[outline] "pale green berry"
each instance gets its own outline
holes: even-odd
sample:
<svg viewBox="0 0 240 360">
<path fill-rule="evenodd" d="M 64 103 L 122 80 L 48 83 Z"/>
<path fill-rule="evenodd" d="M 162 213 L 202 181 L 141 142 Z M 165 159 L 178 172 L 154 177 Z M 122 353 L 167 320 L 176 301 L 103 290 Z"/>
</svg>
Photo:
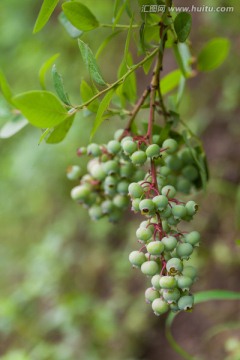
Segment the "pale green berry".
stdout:
<svg viewBox="0 0 240 360">
<path fill-rule="evenodd" d="M 189 148 L 185 148 L 181 150 L 180 154 L 179 154 L 184 164 L 188 165 L 193 163 L 194 161 L 194 159 L 190 149 Z"/>
<path fill-rule="evenodd" d="M 154 196 L 154 198 L 152 200 L 154 203 L 157 210 L 161 211 L 165 209 L 167 207 L 168 203 L 168 198 L 166 196 L 162 195 L 156 195 L 158 196 Z"/>
<path fill-rule="evenodd" d="M 173 276 L 174 275 L 181 273 L 183 269 L 183 265 L 182 261 L 178 258 L 173 258 L 169 260 L 168 259 L 166 266 L 166 268 L 169 274 Z"/>
<path fill-rule="evenodd" d="M 169 306 L 163 299 L 159 298 L 157 299 L 155 299 L 152 303 L 152 308 L 155 315 L 159 316 L 165 313 L 169 310 Z"/>
<path fill-rule="evenodd" d="M 174 198 L 174 197 L 176 194 L 176 189 L 171 185 L 167 185 L 163 187 L 161 191 L 162 195 L 163 195 L 169 198 Z"/>
<path fill-rule="evenodd" d="M 199 174 L 198 175 L 198 171 L 195 166 L 191 165 L 189 165 L 185 166 L 182 170 L 182 173 L 186 179 L 187 178 L 189 181 L 193 181 L 197 179 Z"/>
<path fill-rule="evenodd" d="M 177 179 L 176 188 L 179 192 L 181 192 L 185 194 L 189 194 L 191 189 L 192 184 L 191 183 L 190 181 L 182 177 L 180 177 Z"/>
<path fill-rule="evenodd" d="M 164 176 L 168 176 L 171 172 L 171 170 L 166 166 L 161 166 L 159 170 L 159 173 Z"/>
<path fill-rule="evenodd" d="M 75 165 L 71 166 L 70 165 L 67 169 L 67 178 L 70 180 L 76 180 L 80 178 L 81 172 L 81 168 L 79 166 Z"/>
<path fill-rule="evenodd" d="M 178 305 L 175 303 L 171 303 L 170 306 L 170 310 L 175 313 L 179 311 Z"/>
<path fill-rule="evenodd" d="M 156 275 L 159 271 L 159 266 L 157 262 L 152 260 L 148 261 L 147 261 L 142 264 L 141 269 L 142 273 L 148 276 L 152 276 Z"/>
<path fill-rule="evenodd" d="M 114 207 L 114 205 L 112 201 L 110 200 L 106 200 L 104 201 L 103 201 L 101 205 L 102 213 L 104 214 L 108 214 L 113 211 Z"/>
<path fill-rule="evenodd" d="M 180 289 L 175 288 L 173 289 L 165 289 L 163 292 L 163 297 L 164 299 L 168 304 L 175 303 L 177 302 L 181 295 L 181 294 L 179 290 Z"/>
<path fill-rule="evenodd" d="M 145 254 L 141 252 L 137 251 L 132 251 L 129 256 L 129 260 L 131 264 L 135 267 L 136 267 L 140 268 L 143 263 L 146 262 Z"/>
<path fill-rule="evenodd" d="M 107 147 L 107 151 L 111 154 L 115 155 L 121 150 L 121 146 L 119 142 L 120 141 L 114 140 L 112 140 L 108 142 Z"/>
<path fill-rule="evenodd" d="M 71 191 L 71 195 L 72 199 L 78 201 L 82 202 L 86 201 L 86 199 L 90 196 L 91 192 L 92 191 L 90 186 L 86 184 L 82 185 L 81 185 L 74 187 Z"/>
<path fill-rule="evenodd" d="M 134 199 L 135 198 L 139 198 L 144 194 L 144 190 L 141 185 L 140 185 L 137 183 L 134 182 L 129 185 L 128 190 L 130 197 Z"/>
<path fill-rule="evenodd" d="M 169 139 L 171 138 L 167 139 L 163 142 L 162 147 L 162 148 L 166 149 L 166 153 L 170 154 L 175 153 L 178 149 L 178 143 L 173 139 Z"/>
<path fill-rule="evenodd" d="M 171 226 L 176 226 L 179 222 L 181 220 L 174 218 L 176 217 L 171 216 L 167 218 L 168 224 Z"/>
<path fill-rule="evenodd" d="M 170 155 L 165 158 L 165 163 L 171 170 L 175 171 L 179 171 L 182 167 L 182 162 L 181 158 L 180 158 L 176 155 Z"/>
<path fill-rule="evenodd" d="M 173 216 L 177 219 L 182 219 L 187 215 L 187 211 L 184 205 L 178 205 L 178 204 L 173 206 L 172 211 Z"/>
<path fill-rule="evenodd" d="M 133 141 L 133 138 L 130 136 L 126 136 L 122 138 L 121 143 L 121 147 L 125 141 Z"/>
<path fill-rule="evenodd" d="M 152 140 L 154 144 L 158 144 L 160 141 L 160 135 L 156 134 L 153 134 Z"/>
<path fill-rule="evenodd" d="M 146 152 L 147 157 L 154 159 L 159 157 L 160 155 L 160 147 L 156 144 L 152 144 L 147 147 Z"/>
<path fill-rule="evenodd" d="M 157 274 L 155 275 L 151 278 L 151 283 L 154 289 L 159 290 L 161 289 L 159 282 L 160 280 L 160 275 Z"/>
<path fill-rule="evenodd" d="M 89 208 L 89 215 L 91 218 L 91 219 L 95 221 L 98 220 L 103 217 L 104 214 L 103 214 L 101 206 L 97 205 L 94 205 Z"/>
<path fill-rule="evenodd" d="M 196 268 L 192 267 L 194 266 L 186 265 L 188 266 L 184 266 L 182 273 L 184 276 L 189 277 L 194 281 L 195 280 L 197 276 L 197 272 Z"/>
<path fill-rule="evenodd" d="M 176 279 L 172 276 L 161 276 L 160 281 L 159 279 L 159 283 L 161 287 L 161 288 L 166 289 L 172 289 L 176 287 L 177 285 L 177 283 Z"/>
<path fill-rule="evenodd" d="M 169 251 L 173 251 L 176 248 L 177 244 L 177 239 L 173 236 L 168 236 L 170 237 L 166 237 L 162 238 L 162 242 L 164 245 L 165 250 Z"/>
<path fill-rule="evenodd" d="M 130 163 L 126 163 L 121 165 L 120 166 L 120 176 L 121 178 L 125 178 L 129 179 L 133 175 L 135 168 L 134 170 L 134 166 Z"/>
<path fill-rule="evenodd" d="M 192 309 L 193 308 L 194 300 L 193 296 L 191 295 L 185 295 L 187 296 L 182 296 L 178 301 L 178 306 L 180 310 L 183 310 L 188 311 Z"/>
<path fill-rule="evenodd" d="M 166 178 L 165 178 L 161 176 L 157 176 L 157 184 L 160 191 L 163 187 L 164 186 L 166 185 Z"/>
<path fill-rule="evenodd" d="M 193 246 L 191 244 L 187 243 L 181 243 L 183 244 L 178 244 L 178 245 L 176 249 L 178 256 L 183 259 L 188 259 L 191 254 L 192 254 L 193 250 Z"/>
<path fill-rule="evenodd" d="M 122 195 L 118 194 L 116 195 L 115 195 L 113 199 L 113 203 L 117 208 L 124 209 L 128 207 L 129 203 L 129 197 L 125 195 Z"/>
<path fill-rule="evenodd" d="M 141 150 L 137 150 L 139 151 L 135 151 L 131 156 L 131 160 L 134 165 L 142 165 L 146 162 L 147 158 L 147 156 L 145 152 Z"/>
<path fill-rule="evenodd" d="M 104 181 L 104 187 L 111 188 L 116 188 L 117 182 L 118 184 L 118 179 L 114 176 L 107 176 Z"/>
<path fill-rule="evenodd" d="M 99 145 L 94 143 L 92 143 L 88 145 L 87 148 L 87 154 L 96 157 L 100 156 L 102 153 L 102 152 Z"/>
<path fill-rule="evenodd" d="M 128 140 L 124 141 L 121 145 L 123 150 L 126 155 L 130 155 L 134 153 L 134 152 L 137 151 L 137 147 L 138 149 L 137 143 L 132 140 Z"/>
<path fill-rule="evenodd" d="M 164 250 L 164 244 L 160 241 L 151 241 L 147 246 L 147 250 L 151 255 L 155 255 L 160 256 Z"/>
<path fill-rule="evenodd" d="M 151 288 L 147 288 L 149 289 L 146 289 L 145 294 L 145 299 L 147 303 L 151 303 L 156 299 L 160 297 L 159 291 L 157 291 Z"/>
<path fill-rule="evenodd" d="M 103 163 L 102 166 L 103 169 L 107 175 L 113 175 L 118 173 L 119 169 L 119 165 L 117 161 L 113 160 L 109 160 L 109 161 Z"/>
<path fill-rule="evenodd" d="M 172 210 L 170 206 L 169 205 L 162 211 L 161 212 L 161 217 L 162 219 L 166 219 L 170 217 L 172 214 Z"/>
<path fill-rule="evenodd" d="M 152 238 L 152 232 L 149 228 L 139 227 L 136 232 L 136 237 L 140 240 L 144 242 L 146 242 Z"/>
<path fill-rule="evenodd" d="M 102 167 L 103 166 L 99 163 L 96 162 L 91 165 L 93 166 L 89 166 L 89 171 L 93 178 L 100 181 L 104 180 L 104 179 L 106 176 L 106 174 Z"/>
<path fill-rule="evenodd" d="M 175 187 L 176 187 L 178 179 L 178 177 L 172 174 L 171 174 L 169 175 L 168 175 L 166 179 L 166 183 L 169 185 L 171 185 Z"/>
<path fill-rule="evenodd" d="M 189 216 L 193 216 L 195 213 L 196 215 L 196 213 L 198 209 L 198 205 L 193 201 L 189 201 L 187 202 L 185 208 L 186 206 L 187 213 Z"/>
<path fill-rule="evenodd" d="M 117 188 L 117 192 L 122 195 L 127 195 L 128 193 L 129 182 L 127 180 L 123 180 L 119 182 L 118 181 Z"/>
<path fill-rule="evenodd" d="M 142 199 L 139 205 L 139 208 L 141 212 L 143 215 L 147 215 L 153 213 L 155 209 L 155 205 L 153 201 L 150 199 L 144 199 L 143 201 Z"/>
<path fill-rule="evenodd" d="M 135 212 L 136 212 L 140 211 L 139 206 L 141 199 L 137 198 L 132 200 L 131 210 Z"/>
<path fill-rule="evenodd" d="M 193 246 L 198 245 L 200 240 L 200 236 L 199 232 L 195 231 L 193 231 L 191 232 L 186 235 L 185 236 L 185 241 Z"/>
<path fill-rule="evenodd" d="M 164 232 L 168 233 L 170 230 L 170 226 L 168 224 L 167 220 L 163 220 L 162 223 L 162 227 Z"/>
<path fill-rule="evenodd" d="M 114 138 L 115 140 L 119 140 L 120 138 L 123 134 L 125 130 L 123 129 L 118 129 L 114 134 Z"/>
<path fill-rule="evenodd" d="M 177 281 L 178 287 L 182 289 L 183 291 L 188 290 L 191 286 L 193 282 L 192 278 L 185 276 L 179 276 L 177 279 Z"/>
<path fill-rule="evenodd" d="M 133 179 L 132 180 L 136 182 L 140 181 L 144 178 L 145 172 L 143 169 L 139 169 L 139 167 L 135 172 L 133 176 Z"/>
<path fill-rule="evenodd" d="M 77 149 L 77 155 L 80 156 L 87 154 L 87 148 L 85 147 L 81 147 Z"/>
</svg>

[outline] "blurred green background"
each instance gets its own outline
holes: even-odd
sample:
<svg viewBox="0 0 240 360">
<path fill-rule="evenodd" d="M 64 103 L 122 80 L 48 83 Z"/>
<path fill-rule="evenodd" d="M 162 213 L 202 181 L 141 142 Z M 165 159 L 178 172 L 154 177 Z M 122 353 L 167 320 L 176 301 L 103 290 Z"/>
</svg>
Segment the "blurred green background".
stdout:
<svg viewBox="0 0 240 360">
<path fill-rule="evenodd" d="M 38 144 L 40 133 L 38 129 L 28 126 L 12 138 L 0 141 L 0 197 L 1 201 L 0 216 L 0 358 L 6 360 L 101 360 L 131 360 L 180 359 L 167 344 L 164 334 L 164 317 L 156 318 L 144 301 L 144 291 L 147 281 L 140 273 L 131 269 L 128 260 L 128 253 L 136 247 L 135 232 L 139 219 L 128 213 L 117 226 L 108 223 L 104 220 L 94 223 L 90 221 L 86 212 L 71 201 L 69 194 L 73 185 L 64 177 L 67 166 L 79 162 L 75 155 L 78 146 L 86 145 L 93 119 L 78 117 L 66 140 L 58 145 Z M 199 270 L 199 280 L 194 287 L 194 291 L 216 288 L 239 291 L 240 197 L 240 147 L 239 104 L 240 92 L 239 23 L 240 7 L 237 1 L 219 1 L 219 6 L 235 6 L 234 13 L 193 13 L 192 47 L 195 55 L 207 40 L 216 36 L 228 37 L 232 43 L 229 57 L 221 68 L 210 74 L 203 74 L 190 80 L 181 109 L 182 116 L 192 129 L 202 137 L 209 161 L 211 177 L 207 192 L 195 196 L 201 207 L 194 225 L 203 235 L 202 245 L 194 261 Z M 79 82 L 86 75 L 76 42 L 70 38 L 57 20 L 58 9 L 47 26 L 37 35 L 31 33 L 42 1 L 0 0 L 0 63 L 15 93 L 40 88 L 38 82 L 38 71 L 43 62 L 55 53 L 62 53 L 57 62 L 58 70 L 63 74 L 66 87 L 73 101 L 79 102 Z M 240 360 L 240 302 L 219 302 L 197 305 L 192 314 L 185 313 L 178 316 L 174 326 L 174 335 L 187 350 L 200 356 L 204 359 Z M 120 63 L 124 46 L 124 35 L 107 47 L 107 53 L 100 56 L 99 63 L 107 82 L 112 82 L 116 77 L 116 65 Z M 95 2 L 85 1 L 102 22 L 111 22 L 113 1 Z M 109 140 L 120 121 L 104 124 L 98 136 L 99 141 Z M 93 50 L 97 49 L 106 30 L 95 30 L 94 37 L 86 36 Z M 146 79 L 140 74 L 140 89 L 146 85 Z M 167 53 L 165 61 L 167 70 L 171 61 Z M 214 0 L 207 2 L 211 7 L 216 5 Z M 175 4 L 182 5 L 180 0 Z"/>
</svg>

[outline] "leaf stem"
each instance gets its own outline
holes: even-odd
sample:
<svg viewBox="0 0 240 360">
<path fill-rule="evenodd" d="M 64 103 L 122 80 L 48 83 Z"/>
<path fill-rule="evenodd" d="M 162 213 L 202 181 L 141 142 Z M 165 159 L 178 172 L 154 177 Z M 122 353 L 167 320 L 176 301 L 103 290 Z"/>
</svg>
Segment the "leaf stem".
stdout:
<svg viewBox="0 0 240 360">
<path fill-rule="evenodd" d="M 98 26 L 108 28 L 115 28 L 128 29 L 130 28 L 130 25 L 120 24 L 112 25 L 114 24 L 101 24 Z M 135 24 L 131 26 L 133 28 L 138 28 L 141 26 L 137 24 Z"/>
</svg>

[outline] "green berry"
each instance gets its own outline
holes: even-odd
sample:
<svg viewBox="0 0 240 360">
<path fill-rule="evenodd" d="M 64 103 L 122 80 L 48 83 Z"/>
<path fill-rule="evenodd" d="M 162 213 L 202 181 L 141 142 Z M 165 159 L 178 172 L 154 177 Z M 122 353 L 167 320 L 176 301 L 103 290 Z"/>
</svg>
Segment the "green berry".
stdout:
<svg viewBox="0 0 240 360">
<path fill-rule="evenodd" d="M 87 154 L 87 148 L 85 147 L 80 147 L 79 149 L 78 147 L 77 154 L 79 156 L 81 156 Z"/>
<path fill-rule="evenodd" d="M 166 153 L 171 154 L 175 153 L 178 149 L 178 143 L 173 139 L 167 139 L 163 142 L 162 147 L 162 148 L 166 149 Z"/>
<path fill-rule="evenodd" d="M 163 220 L 162 223 L 162 227 L 164 232 L 168 233 L 170 230 L 170 226 L 168 224 L 167 220 Z"/>
<path fill-rule="evenodd" d="M 182 261 L 178 258 L 171 258 L 171 259 L 167 261 L 166 268 L 169 274 L 173 276 L 182 272 L 183 268 L 183 266 Z"/>
<path fill-rule="evenodd" d="M 104 187 L 109 188 L 116 188 L 117 182 L 118 184 L 118 179 L 114 176 L 107 176 L 104 181 Z"/>
<path fill-rule="evenodd" d="M 177 279 L 177 281 L 178 287 L 182 289 L 183 291 L 188 290 L 191 286 L 193 282 L 192 278 L 185 276 L 179 276 Z"/>
<path fill-rule="evenodd" d="M 113 203 L 117 208 L 124 209 L 128 207 L 129 203 L 129 197 L 125 195 L 123 195 L 117 194 L 113 199 Z"/>
<path fill-rule="evenodd" d="M 161 288 L 166 289 L 172 289 L 176 287 L 177 286 L 177 282 L 175 278 L 172 276 L 162 276 L 160 279 L 159 283 L 161 287 Z"/>
<path fill-rule="evenodd" d="M 119 221 L 122 215 L 122 211 L 118 210 L 120 209 L 115 208 L 112 212 L 108 214 L 108 218 L 109 222 L 115 223 Z"/>
<path fill-rule="evenodd" d="M 131 210 L 135 212 L 136 212 L 140 211 L 139 206 L 141 199 L 137 198 L 135 199 L 133 199 L 132 202 Z"/>
<path fill-rule="evenodd" d="M 173 206 L 172 211 L 173 216 L 177 219 L 182 219 L 187 215 L 187 211 L 185 207 L 186 206 L 180 205 L 176 204 L 178 205 Z"/>
<path fill-rule="evenodd" d="M 194 158 L 193 157 L 190 149 L 189 148 L 186 148 L 182 149 L 179 155 L 180 155 L 180 159 L 181 158 L 183 163 L 187 165 L 192 164 L 194 162 Z"/>
<path fill-rule="evenodd" d="M 154 312 L 155 315 L 159 316 L 165 313 L 169 310 L 169 306 L 163 299 L 159 298 L 157 299 L 155 299 L 152 303 L 152 308 Z"/>
<path fill-rule="evenodd" d="M 76 180 L 80 178 L 81 172 L 81 168 L 79 166 L 75 165 L 71 166 L 70 165 L 67 169 L 67 178 L 70 180 Z"/>
<path fill-rule="evenodd" d="M 136 232 L 136 235 L 138 239 L 144 242 L 146 242 L 152 238 L 152 232 L 149 228 L 139 227 Z"/>
<path fill-rule="evenodd" d="M 106 200 L 104 201 L 103 201 L 101 205 L 102 213 L 104 214 L 108 214 L 112 212 L 114 208 L 114 205 L 112 201 L 110 200 Z"/>
<path fill-rule="evenodd" d="M 193 246 L 198 245 L 200 240 L 200 236 L 199 232 L 195 231 L 193 231 L 189 233 L 185 236 L 185 241 Z"/>
<path fill-rule="evenodd" d="M 189 165 L 185 166 L 182 170 L 182 173 L 184 177 L 190 181 L 193 181 L 197 179 L 199 175 L 198 172 L 198 171 L 195 166 L 191 165 Z"/>
<path fill-rule="evenodd" d="M 157 262 L 152 260 L 148 261 L 147 261 L 142 264 L 141 269 L 142 273 L 148 276 L 152 276 L 156 275 L 159 271 L 159 266 Z"/>
<path fill-rule="evenodd" d="M 143 179 L 146 172 L 142 169 L 140 169 L 138 168 L 135 172 L 133 176 L 133 179 L 132 180 L 136 182 L 141 181 Z"/>
<path fill-rule="evenodd" d="M 147 158 L 147 156 L 145 152 L 141 150 L 137 150 L 139 151 L 135 151 L 131 156 L 131 160 L 134 165 L 142 165 L 146 162 Z"/>
<path fill-rule="evenodd" d="M 165 301 L 169 304 L 174 303 L 176 303 L 178 299 L 179 299 L 181 295 L 179 290 L 176 288 L 172 289 L 165 289 L 163 292 L 163 297 Z"/>
<path fill-rule="evenodd" d="M 123 134 L 125 130 L 123 129 L 118 129 L 114 134 L 114 139 L 118 141 L 119 139 Z"/>
<path fill-rule="evenodd" d="M 175 171 L 179 171 L 182 167 L 182 160 L 176 155 L 170 155 L 165 158 L 165 162 L 167 166 L 168 167 L 172 170 Z"/>
<path fill-rule="evenodd" d="M 132 265 L 136 267 L 140 268 L 142 264 L 146 262 L 145 254 L 141 252 L 137 251 L 132 251 L 129 256 L 129 260 Z"/>
<path fill-rule="evenodd" d="M 117 192 L 122 195 L 127 195 L 128 193 L 129 182 L 127 180 L 123 180 L 119 182 L 118 181 L 117 188 Z"/>
<path fill-rule="evenodd" d="M 164 245 L 165 250 L 169 251 L 173 251 L 176 248 L 177 244 L 177 239 L 175 237 L 171 236 L 167 237 L 164 237 L 162 240 L 162 242 Z"/>
<path fill-rule="evenodd" d="M 176 226 L 179 222 L 180 220 L 175 218 L 172 216 L 171 216 L 167 218 L 168 224 L 171 226 Z"/>
<path fill-rule="evenodd" d="M 146 152 L 147 157 L 154 159 L 158 158 L 160 155 L 160 147 L 156 144 L 152 144 L 147 147 Z"/>
<path fill-rule="evenodd" d="M 115 155 L 121 150 L 121 146 L 119 142 L 120 141 L 114 140 L 112 140 L 108 142 L 107 147 L 107 151 L 111 154 Z"/>
<path fill-rule="evenodd" d="M 130 163 L 126 163 L 121 165 L 120 166 L 120 176 L 121 178 L 125 178 L 129 179 L 133 174 L 135 169 L 134 170 L 134 166 Z"/>
<path fill-rule="evenodd" d="M 195 213 L 196 215 L 196 213 L 198 209 L 198 205 L 193 201 L 189 201 L 187 202 L 185 208 L 186 206 L 187 213 L 189 216 L 193 216 Z"/>
<path fill-rule="evenodd" d="M 161 166 L 159 170 L 159 173 L 163 176 L 168 176 L 171 172 L 171 170 L 166 166 Z"/>
<path fill-rule="evenodd" d="M 119 169 L 119 165 L 117 161 L 113 160 L 109 160 L 109 161 L 103 163 L 102 166 L 103 169 L 107 175 L 113 175 L 118 173 Z"/>
<path fill-rule="evenodd" d="M 87 148 L 87 154 L 96 157 L 100 156 L 102 153 L 102 152 L 99 145 L 94 143 L 92 143 L 88 145 Z"/>
<path fill-rule="evenodd" d="M 102 211 L 101 206 L 97 205 L 93 205 L 93 206 L 89 208 L 89 215 L 91 218 L 91 219 L 95 221 L 98 220 L 104 216 L 102 215 L 104 215 Z"/>
<path fill-rule="evenodd" d="M 150 199 L 144 199 L 143 201 L 142 199 L 139 205 L 139 208 L 142 214 L 145 215 L 151 214 L 155 209 L 155 205 L 153 201 Z"/>
<path fill-rule="evenodd" d="M 192 295 L 188 295 L 186 296 L 182 296 L 178 301 L 178 306 L 180 310 L 183 310 L 188 311 L 192 309 L 193 307 L 194 299 Z"/>
<path fill-rule="evenodd" d="M 164 250 L 164 244 L 160 241 L 151 241 L 147 246 L 147 250 L 151 255 L 155 255 L 160 256 L 161 254 Z"/>
<path fill-rule="evenodd" d="M 91 165 L 89 161 L 89 167 L 88 165 L 89 171 L 89 172 L 92 176 L 95 179 L 101 181 L 106 177 L 106 174 L 104 170 L 103 169 L 101 164 L 97 162 L 93 162 Z"/>
<path fill-rule="evenodd" d="M 80 185 L 76 187 L 74 187 L 71 191 L 71 195 L 72 199 L 78 201 L 82 202 L 86 201 L 89 196 L 90 196 L 91 192 L 91 187 L 89 185 L 85 184 L 84 185 Z"/>
<path fill-rule="evenodd" d="M 170 306 L 170 310 L 175 313 L 179 311 L 178 305 L 175 303 L 171 303 Z"/>
<path fill-rule="evenodd" d="M 167 185 L 163 187 L 161 191 L 162 195 L 163 195 L 169 198 L 174 198 L 174 197 L 176 194 L 176 189 L 171 185 Z"/>
<path fill-rule="evenodd" d="M 151 278 L 151 283 L 154 289 L 156 290 L 160 290 L 161 288 L 159 283 L 160 279 L 160 275 L 157 274 L 155 275 Z"/>
<path fill-rule="evenodd" d="M 133 138 L 130 136 L 125 136 L 121 141 L 121 148 L 123 144 L 125 141 L 133 141 Z"/>
<path fill-rule="evenodd" d="M 147 303 L 151 303 L 156 299 L 160 297 L 160 296 L 159 292 L 151 288 L 147 288 L 149 289 L 146 289 L 145 294 L 145 299 Z"/>
<path fill-rule="evenodd" d="M 140 198 L 144 193 L 144 189 L 139 184 L 134 182 L 129 185 L 128 190 L 130 197 L 134 199 L 135 198 Z"/>
<path fill-rule="evenodd" d="M 177 179 L 176 188 L 179 192 L 181 192 L 185 194 L 189 194 L 191 189 L 192 184 L 191 183 L 190 181 L 182 177 L 180 177 Z"/>
<path fill-rule="evenodd" d="M 137 152 L 137 143 L 132 140 L 128 140 L 124 141 L 121 145 L 122 145 L 122 149 L 126 155 L 130 155 L 134 153 L 136 150 Z"/>
<path fill-rule="evenodd" d="M 194 281 L 196 279 L 197 275 L 197 270 L 192 266 L 187 265 L 189 266 L 184 266 L 182 273 L 184 276 L 189 277 Z"/>
<path fill-rule="evenodd" d="M 161 217 L 162 219 L 166 219 L 170 217 L 172 214 L 172 210 L 170 206 L 169 205 L 162 211 L 161 212 Z"/>
<path fill-rule="evenodd" d="M 167 207 L 168 203 L 168 198 L 166 196 L 162 195 L 158 195 L 156 196 L 151 200 L 153 201 L 155 205 L 157 210 L 161 211 L 165 209 Z"/>
<path fill-rule="evenodd" d="M 191 254 L 192 254 L 193 250 L 193 248 L 191 244 L 187 243 L 181 243 L 183 244 L 178 244 L 177 248 L 176 249 L 177 254 L 180 258 L 184 259 L 188 259 Z"/>
</svg>

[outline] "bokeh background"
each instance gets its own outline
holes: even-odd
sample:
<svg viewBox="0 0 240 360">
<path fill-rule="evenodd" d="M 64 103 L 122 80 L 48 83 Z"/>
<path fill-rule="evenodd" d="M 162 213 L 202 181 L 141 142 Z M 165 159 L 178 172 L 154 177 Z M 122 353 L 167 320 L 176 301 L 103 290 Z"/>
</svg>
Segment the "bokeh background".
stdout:
<svg viewBox="0 0 240 360">
<path fill-rule="evenodd" d="M 148 282 L 139 272 L 131 269 L 127 255 L 136 247 L 135 232 L 139 220 L 129 212 L 118 225 L 109 224 L 104 220 L 95 223 L 90 221 L 86 212 L 71 201 L 69 194 L 73 185 L 66 179 L 65 172 L 68 165 L 80 162 L 75 155 L 77 146 L 86 145 L 94 118 L 78 117 L 66 140 L 58 145 L 38 144 L 40 133 L 38 129 L 28 126 L 12 138 L 0 141 L 0 238 L 0 358 L 4 360 L 111 360 L 132 360 L 179 359 L 166 342 L 164 331 L 165 317 L 156 318 L 144 301 L 144 290 Z M 228 37 L 231 41 L 230 54 L 222 67 L 209 74 L 202 74 L 190 80 L 181 108 L 181 114 L 192 130 L 202 137 L 208 158 L 211 178 L 206 193 L 195 194 L 200 206 L 200 210 L 194 225 L 202 234 L 202 244 L 194 260 L 199 272 L 199 280 L 194 287 L 194 291 L 213 289 L 226 289 L 239 291 L 240 199 L 240 133 L 239 116 L 240 84 L 239 80 L 240 60 L 239 18 L 240 6 L 237 0 L 221 1 L 217 5 L 235 7 L 234 13 L 193 13 L 192 47 L 196 56 L 204 43 L 214 36 Z M 0 63 L 15 93 L 40 88 L 38 81 L 38 70 L 45 60 L 57 52 L 62 53 L 57 62 L 58 70 L 63 74 L 66 87 L 74 102 L 79 102 L 79 82 L 86 75 L 76 42 L 70 38 L 57 20 L 58 9 L 47 26 L 38 34 L 32 36 L 32 31 L 42 0 L 0 0 Z M 180 314 L 175 321 L 173 331 L 176 338 L 190 353 L 197 354 L 203 359 L 240 360 L 240 303 L 226 301 L 206 303 L 196 306 L 193 313 Z M 99 64 L 108 83 L 116 79 L 116 65 L 120 64 L 124 46 L 124 36 L 120 36 L 117 42 L 113 40 L 99 60 Z M 84 0 L 101 21 L 111 22 L 113 1 L 96 2 Z M 98 135 L 99 141 L 109 140 L 121 122 L 115 121 L 107 124 Z M 87 35 L 85 39 L 95 51 L 108 30 L 96 30 L 94 36 Z M 176 67 L 167 53 L 165 60 L 166 69 Z M 195 5 L 217 6 L 215 0 L 208 0 L 208 4 L 194 0 Z M 139 73 L 139 89 L 144 87 L 147 80 Z M 175 4 L 183 5 L 180 0 Z M 48 84 L 51 89 L 50 75 Z"/>
</svg>

